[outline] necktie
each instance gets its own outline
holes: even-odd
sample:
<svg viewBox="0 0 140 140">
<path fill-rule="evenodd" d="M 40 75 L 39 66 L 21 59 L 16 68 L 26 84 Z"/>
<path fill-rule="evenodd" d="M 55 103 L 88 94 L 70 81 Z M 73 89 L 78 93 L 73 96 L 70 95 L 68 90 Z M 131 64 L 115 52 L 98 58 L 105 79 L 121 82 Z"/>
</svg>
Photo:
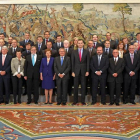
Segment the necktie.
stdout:
<svg viewBox="0 0 140 140">
<path fill-rule="evenodd" d="M 47 46 L 48 39 L 46 39 L 46 44 Z"/>
<path fill-rule="evenodd" d="M 34 57 L 35 55 L 33 53 L 32 57 L 32 61 L 33 67 L 35 64 L 35 58 Z"/>
<path fill-rule="evenodd" d="M 38 49 L 40 52 L 41 46 L 41 45 L 39 44 Z"/>
<path fill-rule="evenodd" d="M 117 63 L 117 59 L 115 57 L 115 66 Z"/>
<path fill-rule="evenodd" d="M 106 53 L 108 56 L 108 48 L 106 48 Z"/>
<path fill-rule="evenodd" d="M 28 40 L 25 40 L 25 43 L 28 43 Z"/>
<path fill-rule="evenodd" d="M 16 48 L 14 48 L 14 54 L 16 52 Z"/>
<path fill-rule="evenodd" d="M 131 56 L 131 63 L 133 64 L 134 55 L 132 53 Z"/>
<path fill-rule="evenodd" d="M 93 48 L 97 47 L 96 46 L 94 42 Z"/>
<path fill-rule="evenodd" d="M 63 64 L 63 57 L 61 57 L 61 67 Z"/>
<path fill-rule="evenodd" d="M 81 56 L 81 49 L 79 49 L 79 57 L 81 63 L 82 54 Z"/>
<path fill-rule="evenodd" d="M 3 55 L 2 64 L 4 67 L 5 59 L 5 55 Z"/>
<path fill-rule="evenodd" d="M 100 57 L 102 56 L 98 55 L 98 66 L 100 66 L 101 57 L 100 59 Z"/>
<path fill-rule="evenodd" d="M 90 56 L 91 56 L 92 50 L 93 49 L 89 49 Z"/>
</svg>

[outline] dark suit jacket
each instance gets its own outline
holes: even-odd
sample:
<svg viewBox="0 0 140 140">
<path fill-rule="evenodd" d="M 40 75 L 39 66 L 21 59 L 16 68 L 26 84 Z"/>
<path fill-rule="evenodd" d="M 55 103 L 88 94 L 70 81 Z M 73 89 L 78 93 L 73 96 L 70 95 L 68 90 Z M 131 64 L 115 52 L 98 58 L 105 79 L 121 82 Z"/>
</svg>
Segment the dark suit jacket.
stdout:
<svg viewBox="0 0 140 140">
<path fill-rule="evenodd" d="M 13 59 L 14 58 L 16 57 L 16 52 L 15 52 L 13 52 L 13 47 L 11 47 L 8 52 L 8 55 L 11 55 Z M 16 50 L 17 52 L 17 50 L 22 51 L 22 49 L 18 47 L 17 48 Z"/>
<path fill-rule="evenodd" d="M 46 49 L 47 49 L 46 45 L 42 43 L 40 50 L 39 52 L 38 45 L 39 44 L 35 44 L 35 45 L 37 52 L 38 55 L 43 55 L 42 51 Z"/>
<path fill-rule="evenodd" d="M 25 60 L 27 56 L 31 54 L 31 52 L 28 52 L 27 54 L 27 50 L 26 50 L 22 52 L 22 56 Z"/>
<path fill-rule="evenodd" d="M 134 54 L 134 58 L 133 63 L 132 65 L 130 55 L 129 53 L 124 56 L 125 64 L 125 69 L 124 78 L 129 80 L 130 79 L 131 79 L 131 76 L 128 74 L 132 71 L 136 72 L 135 73 L 134 77 L 133 75 L 132 78 L 133 79 L 137 79 L 138 77 L 138 72 L 140 65 L 139 54 L 138 56 L 135 52 Z"/>
<path fill-rule="evenodd" d="M 83 52 L 81 62 L 80 61 L 78 49 L 76 50 L 74 50 L 71 57 L 72 65 L 72 72 L 76 73 L 75 74 L 75 76 L 79 76 L 81 70 L 81 75 L 84 76 L 85 76 L 85 73 L 88 72 L 89 72 L 89 64 L 90 60 L 89 51 L 88 51 L 84 49 L 83 48 Z"/>
<path fill-rule="evenodd" d="M 40 74 L 41 72 L 43 77 L 50 76 L 54 76 L 54 66 L 53 68 L 54 63 L 54 59 L 55 58 L 51 57 L 48 65 L 47 64 L 47 57 L 44 58 L 43 57 L 41 62 L 40 69 Z"/>
<path fill-rule="evenodd" d="M 25 43 L 26 45 L 25 40 L 24 40 L 20 42 L 19 41 L 20 46 L 23 46 L 23 51 L 27 49 L 26 48 Z M 32 47 L 34 44 L 34 42 L 30 40 L 28 41 L 31 45 Z"/>
<path fill-rule="evenodd" d="M 92 72 L 92 78 L 99 78 L 99 77 L 103 79 L 106 79 L 107 75 L 107 70 L 109 65 L 109 61 L 107 56 L 106 55 L 102 55 L 101 61 L 100 62 L 100 66 L 98 66 L 98 55 L 94 55 L 91 60 L 90 64 L 90 68 Z M 96 75 L 95 72 L 97 71 L 102 71 L 102 72 L 101 76 Z"/>
<path fill-rule="evenodd" d="M 49 41 L 52 42 L 52 45 L 55 43 L 53 39 L 49 38 Z M 46 42 L 44 38 L 43 40 L 43 44 L 46 45 Z"/>
<path fill-rule="evenodd" d="M 38 55 L 37 56 L 36 62 L 34 66 L 33 67 L 32 62 L 31 55 L 28 55 L 26 58 L 24 69 L 24 76 L 27 76 L 27 79 L 30 78 L 34 77 L 36 79 L 40 79 L 40 75 L 39 70 L 40 72 L 40 67 L 42 56 Z"/>
<path fill-rule="evenodd" d="M 116 81 L 116 83 L 122 83 L 123 81 L 123 73 L 122 73 L 124 69 L 125 65 L 124 60 L 123 58 L 118 58 L 117 64 L 115 66 L 115 63 L 114 58 L 110 58 L 109 60 L 109 64 L 108 73 L 109 71 L 108 75 L 107 82 L 112 82 Z M 117 77 L 113 77 L 113 73 L 117 73 L 119 75 Z"/>
<path fill-rule="evenodd" d="M 108 56 L 108 58 L 112 58 L 113 56 L 112 51 L 113 53 L 113 49 L 109 48 L 109 52 L 108 55 L 105 51 L 105 48 L 103 48 L 103 54 Z"/>
<path fill-rule="evenodd" d="M 58 76 L 59 73 L 62 74 L 64 73 L 65 74 L 63 78 L 64 79 L 69 79 L 70 77 L 69 73 L 71 68 L 70 62 L 70 58 L 67 56 L 65 56 L 63 61 L 63 65 L 61 67 L 61 60 L 60 56 L 59 56 L 55 58 L 54 63 L 54 70 L 56 74 L 56 79 L 57 79 L 61 78 Z"/>
<path fill-rule="evenodd" d="M 52 49 L 51 52 L 51 57 L 55 57 L 54 58 L 60 55 L 58 53 L 57 51 Z M 42 50 L 42 57 L 46 57 L 45 52 L 45 50 Z"/>
<path fill-rule="evenodd" d="M 7 41 L 3 41 L 6 43 L 3 45 L 8 46 L 8 42 Z"/>
<path fill-rule="evenodd" d="M 96 48 L 100 46 L 104 47 L 103 46 L 102 43 L 97 42 L 96 46 L 94 47 Z"/>
<path fill-rule="evenodd" d="M 70 59 L 73 51 L 73 48 L 69 48 L 68 51 L 67 53 L 66 51 L 66 56 L 70 57 Z"/>
<path fill-rule="evenodd" d="M 2 55 L 0 55 L 0 71 L 6 71 L 6 74 L 3 76 L 0 75 L 0 79 L 2 77 L 6 78 L 10 78 L 11 76 L 11 64 L 12 56 L 11 56 L 7 54 L 7 57 L 6 55 L 4 66 L 2 66 Z"/>
<path fill-rule="evenodd" d="M 57 43 L 58 42 L 54 43 L 52 48 L 58 51 L 59 51 L 59 48 L 64 48 L 63 42 L 61 42 L 61 47 L 59 47 L 58 48 Z"/>
<path fill-rule="evenodd" d="M 114 49 L 118 48 L 117 47 L 116 41 L 112 40 L 110 42 L 110 48 Z M 105 41 L 102 42 L 103 49 L 105 46 L 105 44 L 104 46 Z"/>
<path fill-rule="evenodd" d="M 94 48 L 92 48 L 92 50 L 90 58 L 91 59 L 93 55 L 96 55 L 96 49 Z M 89 47 L 87 49 L 89 52 L 90 55 Z"/>
</svg>

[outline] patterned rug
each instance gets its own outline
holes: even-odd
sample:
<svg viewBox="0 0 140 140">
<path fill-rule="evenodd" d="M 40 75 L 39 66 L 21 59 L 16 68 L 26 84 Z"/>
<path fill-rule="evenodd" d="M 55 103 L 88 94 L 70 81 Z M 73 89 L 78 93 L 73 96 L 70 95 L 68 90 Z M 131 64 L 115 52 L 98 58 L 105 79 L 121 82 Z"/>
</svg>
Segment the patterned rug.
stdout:
<svg viewBox="0 0 140 140">
<path fill-rule="evenodd" d="M 67 106 L 58 106 L 54 103 L 53 105 L 42 105 L 44 104 L 34 105 L 36 104 L 27 105 L 24 103 L 20 105 L 12 105 L 14 104 L 6 105 L 0 105 L 0 140 L 65 140 L 123 140 L 140 140 L 140 104 L 134 105 L 130 104 L 118 106 L 113 105 L 112 107 L 108 105 L 104 106 L 99 104 L 94 105 L 90 105 L 83 106 L 79 104 L 79 106 L 71 106 L 70 102 Z"/>
</svg>

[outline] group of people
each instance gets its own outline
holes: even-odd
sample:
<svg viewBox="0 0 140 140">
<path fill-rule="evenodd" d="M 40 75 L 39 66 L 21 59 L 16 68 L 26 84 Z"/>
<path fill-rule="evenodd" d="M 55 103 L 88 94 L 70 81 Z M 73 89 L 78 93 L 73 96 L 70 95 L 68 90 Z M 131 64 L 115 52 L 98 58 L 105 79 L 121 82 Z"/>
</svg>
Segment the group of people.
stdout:
<svg viewBox="0 0 140 140">
<path fill-rule="evenodd" d="M 4 34 L 0 34 L 0 103 L 9 104 L 10 92 L 12 88 L 14 100 L 14 104 L 21 103 L 22 86 L 25 85 L 25 92 L 27 92 L 28 99 L 27 104 L 30 104 L 32 101 L 31 96 L 32 92 L 34 96 L 34 103 L 38 105 L 39 93 L 39 87 L 41 82 L 41 86 L 44 90 L 46 99 L 45 104 L 52 104 L 52 98 L 53 90 L 56 85 L 57 93 L 57 105 L 66 105 L 67 101 L 67 94 L 71 92 L 72 87 L 74 84 L 74 96 L 72 105 L 77 105 L 78 101 L 78 88 L 81 84 L 81 104 L 86 105 L 85 101 L 86 91 L 87 85 L 89 84 L 92 97 L 92 105 L 97 104 L 97 99 L 98 87 L 100 87 L 101 99 L 101 104 L 106 105 L 106 93 L 105 89 L 107 88 L 110 95 L 110 105 L 116 104 L 118 106 L 120 102 L 120 96 L 123 91 L 123 103 L 125 104 L 129 102 L 133 104 L 137 104 L 135 102 L 136 84 L 139 90 L 140 78 L 140 57 L 139 59 L 140 51 L 140 33 L 136 34 L 137 41 L 129 43 L 127 38 L 123 38 L 118 44 L 113 40 L 111 38 L 111 33 L 108 32 L 106 35 L 106 40 L 101 43 L 98 42 L 98 35 L 93 35 L 91 40 L 88 41 L 88 45 L 86 48 L 84 41 L 75 37 L 71 46 L 68 40 L 62 41 L 62 36 L 58 35 L 56 38 L 56 42 L 50 38 L 50 34 L 49 31 L 44 31 L 44 40 L 42 36 L 38 36 L 36 45 L 30 38 L 30 34 L 25 32 L 25 39 L 18 44 L 17 40 L 9 37 L 7 43 L 4 39 Z M 5 98 L 2 97 L 5 93 Z"/>
</svg>

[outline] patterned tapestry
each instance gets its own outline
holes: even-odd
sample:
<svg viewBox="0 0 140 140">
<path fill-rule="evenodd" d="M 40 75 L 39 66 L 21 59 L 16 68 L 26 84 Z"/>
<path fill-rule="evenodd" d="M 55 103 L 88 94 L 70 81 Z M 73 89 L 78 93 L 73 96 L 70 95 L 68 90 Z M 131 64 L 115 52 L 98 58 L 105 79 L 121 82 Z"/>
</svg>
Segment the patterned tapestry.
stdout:
<svg viewBox="0 0 140 140">
<path fill-rule="evenodd" d="M 31 39 L 35 42 L 38 35 L 43 35 L 46 30 L 50 31 L 51 37 L 54 38 L 59 34 L 63 36 L 63 39 L 71 40 L 76 36 L 83 39 L 87 42 L 93 34 L 98 34 L 100 41 L 104 40 L 106 32 L 112 32 L 112 39 L 119 41 L 123 37 L 129 37 L 130 40 L 134 40 L 136 33 L 140 31 L 140 16 L 139 14 L 140 4 L 80 4 L 52 4 L 22 5 L 0 5 L 0 32 L 6 34 L 6 38 L 11 36 L 15 38 L 19 41 L 23 40 L 25 32 L 30 32 L 31 36 Z"/>
</svg>

